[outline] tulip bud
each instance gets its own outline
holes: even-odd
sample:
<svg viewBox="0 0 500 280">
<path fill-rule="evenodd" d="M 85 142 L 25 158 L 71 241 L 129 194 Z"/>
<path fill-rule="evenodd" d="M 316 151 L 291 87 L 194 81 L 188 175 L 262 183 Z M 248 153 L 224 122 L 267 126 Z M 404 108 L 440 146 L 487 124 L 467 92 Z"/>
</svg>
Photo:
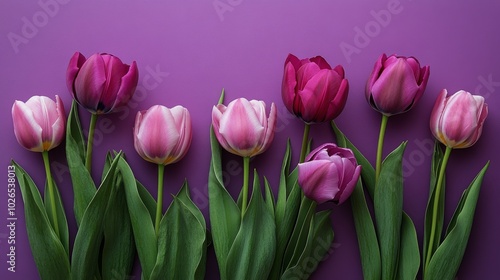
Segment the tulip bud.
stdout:
<svg viewBox="0 0 500 280">
<path fill-rule="evenodd" d="M 135 60 L 130 66 L 121 62 L 119 58 L 109 54 L 95 54 L 87 59 L 80 53 L 76 52 L 71 59 L 67 69 L 66 78 L 67 86 L 73 97 L 77 102 L 93 114 L 104 114 L 113 112 L 117 108 L 126 105 L 134 93 L 138 82 L 138 70 Z"/>
<path fill-rule="evenodd" d="M 15 135 L 19 144 L 30 151 L 41 152 L 48 151 L 58 146 L 62 141 L 64 137 L 65 125 L 66 118 L 63 104 L 60 98 L 56 95 L 56 102 L 49 98 L 44 96 L 33 96 L 25 103 L 21 101 L 15 101 L 12 108 L 12 115 Z"/>
<path fill-rule="evenodd" d="M 188 110 L 181 106 L 177 106 L 170 109 L 164 106 L 156 105 L 145 111 L 141 111 L 137 113 L 135 122 L 134 133 L 134 146 L 138 154 L 147 161 L 162 165 L 166 165 L 177 162 L 185 156 L 190 146 L 192 138 L 192 131 L 190 115 Z"/>
<path fill-rule="evenodd" d="M 274 103 L 272 103 L 269 118 L 266 115 L 266 106 L 264 102 L 253 100 L 249 101 L 244 98 L 239 98 L 229 103 L 227 107 L 222 104 L 213 107 L 212 114 L 212 123 L 215 134 L 219 142 L 223 148 L 232 153 L 244 157 L 251 157 L 259 154 L 265 151 L 270 146 L 274 136 L 274 130 L 276 125 L 277 113 Z"/>
<path fill-rule="evenodd" d="M 357 164 L 355 157 L 351 150 L 346 148 L 341 148 L 333 144 L 324 144 L 313 151 L 308 155 L 305 162 L 298 165 L 298 183 L 303 190 L 306 197 L 317 202 L 319 204 L 329 201 L 339 204 L 343 203 L 350 196 L 356 185 L 361 172 L 361 166 Z"/>
<path fill-rule="evenodd" d="M 483 97 L 461 90 L 450 96 L 447 96 L 447 90 L 443 89 L 438 96 L 431 114 L 430 128 L 435 138 L 448 147 L 453 148 L 466 148 L 475 144 L 481 135 L 484 122 L 488 114 L 488 107 Z"/>
<path fill-rule="evenodd" d="M 370 105 L 377 111 L 387 116 L 395 115 L 406 112 L 412 108 L 418 101 L 424 92 L 427 84 L 430 72 L 430 66 L 421 67 L 417 59 L 413 57 L 407 57 L 392 55 L 388 57 L 383 53 L 376 63 L 366 85 L 366 98 Z"/>
<path fill-rule="evenodd" d="M 349 88 L 348 82 L 344 77 L 344 68 L 339 64 L 333 70 L 323 57 L 318 56 L 308 59 L 299 60 L 296 56 L 289 54 L 286 60 L 282 85 L 282 99 L 287 109 L 293 114 L 300 118 L 307 123 L 329 122 L 338 116 L 342 111 L 346 103 Z"/>
</svg>

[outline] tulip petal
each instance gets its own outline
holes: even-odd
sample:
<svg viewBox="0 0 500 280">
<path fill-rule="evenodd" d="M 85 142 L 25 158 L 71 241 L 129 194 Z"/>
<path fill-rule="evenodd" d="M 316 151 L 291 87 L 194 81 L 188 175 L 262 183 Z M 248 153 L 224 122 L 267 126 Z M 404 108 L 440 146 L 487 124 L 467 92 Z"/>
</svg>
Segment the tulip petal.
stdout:
<svg viewBox="0 0 500 280">
<path fill-rule="evenodd" d="M 285 105 L 288 110 L 293 113 L 294 111 L 295 87 L 296 89 L 297 84 L 296 75 L 296 69 L 291 62 L 287 62 L 285 66 L 283 79 L 282 84 L 282 98 Z"/>
<path fill-rule="evenodd" d="M 71 57 L 66 73 L 66 84 L 68 89 L 73 96 L 73 98 L 75 98 L 75 94 L 74 83 L 77 75 L 81 67 L 84 63 L 86 59 L 81 53 L 77 52 L 75 52 L 75 54 Z"/>
<path fill-rule="evenodd" d="M 271 103 L 271 107 L 269 117 L 267 121 L 267 126 L 265 134 L 265 137 L 262 146 L 259 150 L 258 153 L 253 154 L 252 156 L 262 153 L 267 150 L 272 143 L 275 133 L 275 129 L 277 121 L 277 112 L 276 107 L 274 103 Z"/>
<path fill-rule="evenodd" d="M 75 92 L 76 100 L 84 107 L 94 113 L 97 112 L 101 105 L 99 104 L 106 82 L 106 68 L 102 57 L 98 54 L 94 54 L 83 64 L 75 81 Z"/>
<path fill-rule="evenodd" d="M 332 68 L 325 59 L 321 56 L 315 56 L 317 57 L 310 58 L 310 61 L 318 65 L 320 69 L 326 69 L 331 70 Z"/>
<path fill-rule="evenodd" d="M 313 161 L 302 163 L 298 165 L 298 182 L 304 192 L 305 196 L 315 201 L 320 204 L 333 199 L 339 190 L 339 177 L 335 165 L 326 160 L 316 160 Z"/>
<path fill-rule="evenodd" d="M 32 151 L 41 152 L 43 151 L 42 131 L 42 127 L 36 121 L 32 110 L 24 103 L 20 101 L 15 101 L 12 110 L 12 114 L 14 129 L 14 133 L 19 144 L 25 148 Z"/>
<path fill-rule="evenodd" d="M 52 150 L 51 149 L 56 147 L 61 143 L 64 138 L 65 134 L 66 119 L 64 105 L 62 101 L 58 95 L 55 96 L 56 99 L 56 103 L 55 101 L 56 106 L 57 118 L 53 123 L 51 129 L 52 127 L 52 136 L 50 142 L 51 144 L 48 150 Z"/>
<path fill-rule="evenodd" d="M 419 89 L 415 79 L 412 77 L 414 76 L 412 68 L 408 65 L 404 59 L 398 59 L 396 62 L 388 66 L 382 73 L 377 81 L 373 85 L 371 89 L 374 104 L 378 110 L 386 114 L 392 115 L 405 112 L 410 109 L 413 104 L 416 94 Z"/>
<path fill-rule="evenodd" d="M 245 156 L 251 156 L 260 140 L 264 137 L 265 133 L 264 127 L 260 122 L 252 106 L 249 101 L 243 98 L 240 98 L 233 101 L 228 105 L 227 110 L 222 116 L 220 123 L 219 133 L 227 142 L 234 152 L 236 150 L 238 155 Z"/>
<path fill-rule="evenodd" d="M 468 139 L 477 127 L 477 107 L 475 106 L 476 102 L 470 93 L 464 91 L 460 91 L 449 97 L 446 107 L 443 113 L 441 121 L 442 123 L 442 131 L 446 139 L 450 145 L 459 145 Z"/>
<path fill-rule="evenodd" d="M 143 116 L 140 124 L 139 125 L 139 130 L 137 136 L 138 140 L 143 148 L 145 156 L 153 160 L 157 163 L 162 163 L 167 160 L 170 153 L 177 143 L 180 136 L 175 125 L 175 120 L 167 107 L 156 105 L 148 110 Z"/>
<path fill-rule="evenodd" d="M 118 92 L 121 88 L 122 77 L 126 75 L 129 69 L 128 65 L 123 64 L 121 60 L 114 56 L 106 54 L 101 55 L 105 68 L 105 83 L 99 100 L 98 111 L 105 113 L 109 112 L 113 110 L 117 103 Z"/>
<path fill-rule="evenodd" d="M 299 92 L 304 108 L 302 112 L 301 117 L 304 121 L 309 122 L 313 121 L 318 122 L 324 122 L 328 113 L 329 103 L 328 101 L 334 99 L 340 86 L 341 79 L 335 71 L 331 70 L 321 70 L 308 81 L 304 89 Z"/>
<path fill-rule="evenodd" d="M 338 195 L 338 200 L 337 204 L 341 204 L 345 202 L 350 196 L 352 193 L 357 183 L 360 176 L 361 169 L 361 165 L 358 165 L 355 169 L 350 181 L 346 184 L 343 190 L 339 196 Z"/>
<path fill-rule="evenodd" d="M 188 150 L 191 144 L 192 138 L 192 132 L 191 121 L 189 111 L 185 108 L 181 106 L 176 106 L 172 108 L 171 107 L 170 111 L 175 121 L 175 125 L 180 136 L 178 140 L 177 144 L 171 151 L 169 156 L 173 159 L 170 163 L 174 163 L 180 160 L 184 157 Z"/>
<path fill-rule="evenodd" d="M 365 94 L 367 101 L 370 102 L 372 90 L 371 90 L 373 86 L 380 76 L 380 73 L 381 75 L 383 69 L 383 65 L 387 58 L 386 54 L 384 52 L 378 59 L 374 65 L 374 67 L 370 75 L 366 85 Z"/>
<path fill-rule="evenodd" d="M 347 100 L 349 89 L 348 79 L 343 79 L 341 82 L 336 94 L 332 101 L 330 103 L 328 107 L 327 113 L 326 120 L 332 120 L 336 118 L 343 110 L 347 101 Z"/>
<path fill-rule="evenodd" d="M 440 133 L 441 129 L 441 115 L 445 106 L 446 102 L 447 90 L 443 88 L 438 95 L 431 113 L 430 123 L 430 127 L 431 131 L 435 138 L 439 140 L 440 142 L 444 142 L 445 141 L 442 134 Z"/>
<path fill-rule="evenodd" d="M 297 72 L 297 90 L 301 90 L 304 89 L 309 82 L 317 73 L 321 71 L 324 72 L 329 72 L 329 70 L 321 70 L 317 64 L 313 63 L 306 63 L 299 68 Z"/>
<path fill-rule="evenodd" d="M 121 78 L 121 82 L 120 87 L 116 95 L 116 99 L 114 103 L 113 108 L 118 108 L 127 104 L 132 97 L 135 92 L 138 82 L 138 77 L 139 77 L 137 65 L 135 61 L 133 61 L 130 66 L 126 65 L 127 71 L 125 75 Z"/>
</svg>

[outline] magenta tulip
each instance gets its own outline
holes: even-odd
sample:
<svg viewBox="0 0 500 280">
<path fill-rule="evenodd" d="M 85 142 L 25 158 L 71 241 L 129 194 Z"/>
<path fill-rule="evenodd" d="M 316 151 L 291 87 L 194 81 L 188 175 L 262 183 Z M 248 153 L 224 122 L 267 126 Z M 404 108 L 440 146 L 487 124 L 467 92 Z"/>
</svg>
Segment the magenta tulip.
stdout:
<svg viewBox="0 0 500 280">
<path fill-rule="evenodd" d="M 239 98 L 229 103 L 227 107 L 222 104 L 213 107 L 212 114 L 212 123 L 215 134 L 219 142 L 223 148 L 232 153 L 244 157 L 251 157 L 259 154 L 263 152 L 270 146 L 274 136 L 274 130 L 276 125 L 277 113 L 274 103 L 271 104 L 271 108 L 268 119 L 266 112 L 266 106 L 264 102 L 253 100 L 249 101 L 244 98 Z"/>
<path fill-rule="evenodd" d="M 308 155 L 305 162 L 298 165 L 298 182 L 303 190 L 306 197 L 317 202 L 319 204 L 329 201 L 339 204 L 343 203 L 351 194 L 355 187 L 360 175 L 361 166 L 357 164 L 355 157 L 350 149 L 341 148 L 333 144 L 324 144 L 313 151 Z"/>
<path fill-rule="evenodd" d="M 66 118 L 63 104 L 60 98 L 56 95 L 56 101 L 44 96 L 33 96 L 25 103 L 21 101 L 15 101 L 12 108 L 12 115 L 15 135 L 19 144 L 30 151 L 41 152 L 48 151 L 58 146 L 64 138 L 65 126 L 65 122 Z"/>
<path fill-rule="evenodd" d="M 488 107 L 483 97 L 461 90 L 450 96 L 447 96 L 447 90 L 443 89 L 438 96 L 431 114 L 430 127 L 435 138 L 448 147 L 453 148 L 466 148 L 473 145 L 477 142 L 481 135 L 484 122 L 488 114 Z"/>
<path fill-rule="evenodd" d="M 192 129 L 190 115 L 188 110 L 181 106 L 176 106 L 170 109 L 164 106 L 156 105 L 145 111 L 138 112 L 136 117 L 134 131 L 134 146 L 139 155 L 147 161 L 162 165 L 166 165 L 177 162 L 185 156 L 190 146 L 192 138 Z"/>
<path fill-rule="evenodd" d="M 76 52 L 71 59 L 68 66 L 66 76 L 67 87 L 76 101 L 85 108 L 94 114 L 104 114 L 113 112 L 117 108 L 126 105 L 134 93 L 138 82 L 138 70 L 135 60 L 130 66 L 124 63 L 118 58 L 109 54 L 95 54 L 87 59 L 80 53 Z"/>
<path fill-rule="evenodd" d="M 392 55 L 388 57 L 383 53 L 377 61 L 366 85 L 366 98 L 369 103 L 374 109 L 387 116 L 395 115 L 406 112 L 412 108 L 418 101 L 424 93 L 428 80 L 430 72 L 430 66 L 421 67 L 417 59 L 413 57 L 407 57 Z"/>
<path fill-rule="evenodd" d="M 344 78 L 344 70 L 341 64 L 332 69 L 323 57 L 318 56 L 308 59 L 299 60 L 296 56 L 289 54 L 285 62 L 284 73 L 282 85 L 282 99 L 287 109 L 292 113 L 307 123 L 312 123 L 329 122 L 338 116 L 342 111 L 346 103 L 349 87 L 347 79 Z"/>
</svg>

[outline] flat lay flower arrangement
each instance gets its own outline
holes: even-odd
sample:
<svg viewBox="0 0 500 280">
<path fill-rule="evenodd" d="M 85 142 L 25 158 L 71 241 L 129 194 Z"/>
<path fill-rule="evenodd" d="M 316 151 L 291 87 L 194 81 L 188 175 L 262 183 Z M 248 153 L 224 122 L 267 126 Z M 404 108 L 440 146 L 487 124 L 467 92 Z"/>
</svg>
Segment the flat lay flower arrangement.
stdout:
<svg viewBox="0 0 500 280">
<path fill-rule="evenodd" d="M 77 52 L 70 58 L 66 74 L 66 84 L 73 99 L 68 115 L 60 97 L 33 96 L 27 101 L 15 101 L 11 109 L 15 136 L 22 147 L 42 154 L 46 176 L 45 186 L 37 186 L 18 161 L 12 160 L 23 198 L 27 231 L 32 253 L 41 279 L 115 279 L 116 275 L 131 275 L 137 255 L 140 264 L 142 279 L 205 279 L 207 248 L 213 245 L 221 279 L 307 279 L 329 252 L 334 236 L 330 215 L 337 205 L 350 201 L 357 235 L 360 255 L 364 279 L 416 279 L 419 275 L 426 280 L 454 279 L 465 253 L 482 181 L 488 167 L 470 166 L 479 170 L 469 185 L 452 187 L 463 189 L 463 194 L 447 226 L 444 221 L 446 170 L 451 151 L 470 147 L 479 140 L 489 110 L 484 98 L 462 90 L 452 94 L 443 89 L 426 119 L 436 140 L 431 165 L 429 187 L 421 190 L 428 192 L 423 241 L 420 245 L 412 218 L 403 211 L 403 192 L 405 180 L 402 170 L 402 161 L 407 141 L 401 138 L 401 144 L 390 152 L 384 151 L 385 132 L 391 116 L 405 113 L 418 103 L 425 91 L 430 74 L 430 66 L 421 66 L 417 58 L 382 54 L 376 62 L 366 84 L 366 102 L 382 116 L 376 159 L 367 159 L 340 129 L 348 124 L 334 122 L 344 109 L 349 93 L 349 83 L 342 65 L 332 67 L 322 56 L 300 59 L 290 53 L 285 60 L 281 94 L 284 105 L 304 128 L 302 144 L 288 142 L 283 154 L 278 186 L 272 186 L 266 178 L 259 175 L 259 166 L 250 171 L 250 160 L 267 150 L 273 141 L 277 119 L 276 104 L 242 98 L 227 100 L 224 90 L 214 102 L 211 116 L 212 124 L 205 132 L 210 135 L 211 161 L 207 167 L 210 227 L 190 195 L 189 177 L 182 186 L 169 186 L 173 200 L 163 213 L 164 175 L 169 174 L 169 165 L 181 161 L 191 146 L 192 128 L 190 112 L 181 105 L 169 108 L 159 104 L 137 113 L 131 136 L 136 151 L 144 160 L 157 166 L 158 186 L 144 186 L 136 179 L 124 152 L 111 150 L 105 155 L 93 155 L 94 131 L 100 116 L 115 112 L 126 105 L 136 90 L 139 75 L 136 61 L 126 65 L 115 55 L 100 53 L 87 57 Z M 72 180 L 74 217 L 68 217 L 56 184 L 51 175 L 49 151 L 58 147 L 65 142 L 65 152 Z M 243 168 L 243 181 L 226 185 L 223 180 L 222 163 L 225 152 L 240 156 Z M 335 137 L 328 143 L 315 143 L 309 135 L 310 127 L 318 123 L 330 123 Z M 75 219 L 78 227 L 74 243 L 70 243 L 67 219 Z M 80 114 L 91 114 L 88 137 L 83 134 Z M 93 170 L 92 165 L 96 158 L 105 159 L 104 170 Z M 298 162 L 291 161 L 293 152 L 300 152 Z M 231 196 L 229 190 L 239 190 L 238 197 Z M 157 187 L 157 197 L 153 197 L 149 191 Z"/>
</svg>

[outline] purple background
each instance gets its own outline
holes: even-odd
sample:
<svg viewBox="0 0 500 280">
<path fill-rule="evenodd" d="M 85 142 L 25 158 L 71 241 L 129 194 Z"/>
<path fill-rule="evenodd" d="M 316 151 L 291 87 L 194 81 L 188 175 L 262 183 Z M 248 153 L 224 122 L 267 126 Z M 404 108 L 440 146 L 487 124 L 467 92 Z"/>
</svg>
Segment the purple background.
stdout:
<svg viewBox="0 0 500 280">
<path fill-rule="evenodd" d="M 448 168 L 446 202 L 446 224 L 452 214 L 462 192 L 488 159 L 492 161 L 483 184 L 468 248 L 458 275 L 459 279 L 491 279 L 497 273 L 500 250 L 499 187 L 500 178 L 497 142 L 500 115 L 498 110 L 500 85 L 500 38 L 498 34 L 500 1 L 482 1 L 466 4 L 455 1 L 248 1 L 243 0 L 197 1 L 142 1 L 112 0 L 72 1 L 68 0 L 8 1 L 0 3 L 0 52 L 2 71 L 0 82 L 3 99 L 0 103 L 2 140 L 1 155 L 4 182 L 0 192 L 0 279 L 37 279 L 37 273 L 27 240 L 21 194 L 17 188 L 16 273 L 7 272 L 7 167 L 12 157 L 30 172 L 37 183 L 43 185 L 44 179 L 41 155 L 20 148 L 14 137 L 10 112 L 14 99 L 25 101 L 32 95 L 60 95 L 68 113 L 72 99 L 65 85 L 65 70 L 72 53 L 79 51 L 87 57 L 96 52 L 108 52 L 116 55 L 126 62 L 137 61 L 140 73 L 138 91 L 129 106 L 129 111 L 103 117 L 99 120 L 94 157 L 94 177 L 98 177 L 105 151 L 124 149 L 137 178 L 156 196 L 156 166 L 142 160 L 133 149 L 132 128 L 136 112 L 160 103 L 169 107 L 181 104 L 189 109 L 192 115 L 194 134 L 191 149 L 184 160 L 166 168 L 166 192 L 177 192 L 184 178 L 188 178 L 195 201 L 204 213 L 208 213 L 206 190 L 209 164 L 209 131 L 211 108 L 217 101 L 222 88 L 226 88 L 226 102 L 241 97 L 277 103 L 279 117 L 275 140 L 267 152 L 255 158 L 251 164 L 276 187 L 278 182 L 277 176 L 287 138 L 291 138 L 297 162 L 303 124 L 286 111 L 280 96 L 283 63 L 288 53 L 303 57 L 321 55 L 333 65 L 343 64 L 350 84 L 350 95 L 344 111 L 336 123 L 373 163 L 380 116 L 367 105 L 364 95 L 364 85 L 376 59 L 383 52 L 417 57 L 423 65 L 431 65 L 431 73 L 426 92 L 419 103 L 408 113 L 390 118 L 385 145 L 386 154 L 404 140 L 409 141 L 405 155 L 405 208 L 415 223 L 421 244 L 425 206 L 427 201 L 432 137 L 428 127 L 429 115 L 438 92 L 444 87 L 453 92 L 464 89 L 484 96 L 489 106 L 489 114 L 480 140 L 473 148 L 453 151 Z M 332 254 L 321 264 L 312 278 L 362 279 L 357 242 L 349 203 L 334 208 L 331 218 L 335 232 Z M 72 210 L 73 194 L 62 145 L 50 153 L 54 175 L 67 208 L 72 240 L 76 233 Z M 239 159 L 225 153 L 223 166 L 233 194 L 242 183 Z M 325 124 L 312 126 L 313 146 L 335 140 L 329 126 Z M 217 272 L 212 246 L 209 255 L 207 278 L 213 279 Z M 89 114 L 81 109 L 84 128 L 88 126 Z M 165 206 L 171 201 L 167 195 Z"/>
</svg>

